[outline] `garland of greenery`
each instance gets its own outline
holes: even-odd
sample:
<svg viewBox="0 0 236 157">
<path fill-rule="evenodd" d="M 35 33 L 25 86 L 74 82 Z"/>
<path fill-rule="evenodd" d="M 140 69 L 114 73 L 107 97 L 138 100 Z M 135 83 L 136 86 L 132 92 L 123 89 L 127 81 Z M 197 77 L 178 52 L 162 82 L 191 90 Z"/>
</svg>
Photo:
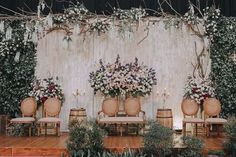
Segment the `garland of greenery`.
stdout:
<svg viewBox="0 0 236 157">
<path fill-rule="evenodd" d="M 21 100 L 26 97 L 29 92 L 31 87 L 31 83 L 34 78 L 35 68 L 36 64 L 35 53 L 36 53 L 35 46 L 31 41 L 24 40 L 24 35 L 25 29 L 21 21 L 5 21 L 5 26 L 10 26 L 3 29 L 8 33 L 5 34 L 1 33 L 0 38 L 0 79 L 0 114 L 7 114 L 13 116 L 17 116 L 19 113 L 19 106 Z M 9 28 L 9 27 L 13 29 L 9 31 L 5 29 Z"/>
<path fill-rule="evenodd" d="M 225 17 L 221 17 L 217 22 L 217 31 L 214 33 L 210 49 L 212 62 L 212 71 L 211 76 L 216 86 L 216 91 L 219 98 L 221 100 L 223 112 L 222 111 L 222 116 L 227 117 L 230 115 L 236 115 L 236 63 L 233 57 L 236 53 L 236 18 Z"/>
</svg>

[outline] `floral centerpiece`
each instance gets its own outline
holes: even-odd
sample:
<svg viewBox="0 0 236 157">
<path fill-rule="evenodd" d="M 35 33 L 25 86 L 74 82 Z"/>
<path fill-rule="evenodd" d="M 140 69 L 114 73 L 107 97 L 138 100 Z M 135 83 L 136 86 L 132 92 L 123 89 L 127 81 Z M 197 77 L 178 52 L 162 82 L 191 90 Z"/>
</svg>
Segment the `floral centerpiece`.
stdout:
<svg viewBox="0 0 236 157">
<path fill-rule="evenodd" d="M 95 94 L 99 91 L 105 96 L 109 96 L 113 97 L 118 96 L 121 94 L 123 86 L 123 77 L 124 77 L 126 72 L 123 68 L 120 62 L 120 58 L 121 57 L 117 56 L 115 63 L 111 64 L 109 63 L 106 65 L 105 66 L 102 60 L 99 61 L 100 65 L 99 69 L 94 72 L 91 72 L 89 81 L 93 89 Z"/>
<path fill-rule="evenodd" d="M 150 95 L 152 90 L 152 86 L 156 84 L 156 80 L 155 73 L 154 69 L 148 67 L 144 65 L 138 63 L 138 59 L 136 57 L 134 63 L 124 64 L 126 65 L 121 65 L 120 58 L 121 57 L 117 56 L 115 63 L 111 64 L 109 63 L 106 65 L 103 64 L 102 60 L 100 60 L 100 65 L 99 69 L 94 72 L 91 72 L 89 81 L 93 89 L 95 94 L 99 91 L 104 95 L 107 96 L 113 96 L 111 97 L 122 95 L 141 96 Z"/>
<path fill-rule="evenodd" d="M 195 100 L 198 104 L 202 104 L 203 102 L 206 98 L 215 97 L 216 95 L 215 90 L 212 86 L 212 84 L 210 80 L 197 79 L 195 78 L 189 77 L 185 89 L 185 93 L 184 97 L 187 98 L 189 98 Z"/>
<path fill-rule="evenodd" d="M 156 85 L 156 80 L 157 82 L 155 75 L 156 74 L 154 69 L 152 68 L 148 68 L 147 66 L 138 63 L 138 59 L 136 57 L 135 60 L 133 63 L 127 64 L 125 65 L 125 69 L 128 69 L 124 81 L 125 88 L 123 90 L 125 91 L 126 95 L 131 96 L 137 97 L 138 96 L 146 96 L 151 94 L 153 85 Z"/>
<path fill-rule="evenodd" d="M 51 77 L 52 78 L 39 79 L 35 80 L 32 84 L 32 89 L 29 94 L 29 96 L 31 96 L 35 97 L 37 102 L 40 104 L 45 102 L 48 98 L 53 97 L 54 97 L 62 101 L 64 101 L 64 95 L 62 89 L 60 85 L 56 83 L 56 81 Z"/>
</svg>

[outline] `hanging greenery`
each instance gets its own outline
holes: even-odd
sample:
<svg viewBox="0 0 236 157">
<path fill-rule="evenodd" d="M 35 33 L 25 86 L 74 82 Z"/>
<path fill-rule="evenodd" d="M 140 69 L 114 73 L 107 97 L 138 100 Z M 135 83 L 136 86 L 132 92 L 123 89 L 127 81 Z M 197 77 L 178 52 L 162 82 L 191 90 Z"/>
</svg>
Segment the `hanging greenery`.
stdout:
<svg viewBox="0 0 236 157">
<path fill-rule="evenodd" d="M 223 112 L 222 115 L 226 117 L 226 116 L 231 115 L 236 115 L 236 64 L 234 61 L 234 57 L 236 53 L 236 18 L 224 17 L 220 17 L 217 22 L 217 26 L 215 32 L 213 36 L 211 45 L 210 49 L 212 62 L 212 71 L 211 75 L 214 82 L 216 86 L 216 92 L 220 100 L 221 100 Z"/>
<path fill-rule="evenodd" d="M 0 114 L 8 114 L 12 116 L 17 116 L 19 113 L 19 105 L 21 100 L 26 97 L 29 92 L 30 88 L 30 84 L 34 78 L 35 67 L 36 63 L 35 58 L 35 45 L 30 40 L 25 40 L 24 36 L 25 32 L 25 26 L 23 22 L 16 20 L 11 21 L 5 21 L 3 31 L 7 32 L 0 35 L 0 95 Z"/>
</svg>

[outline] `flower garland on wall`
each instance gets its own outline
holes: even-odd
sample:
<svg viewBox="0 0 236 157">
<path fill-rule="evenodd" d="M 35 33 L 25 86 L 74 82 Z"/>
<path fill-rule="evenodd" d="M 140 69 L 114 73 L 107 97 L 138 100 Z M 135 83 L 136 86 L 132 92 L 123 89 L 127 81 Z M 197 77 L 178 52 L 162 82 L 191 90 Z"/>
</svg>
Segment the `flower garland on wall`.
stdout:
<svg viewBox="0 0 236 157">
<path fill-rule="evenodd" d="M 100 61 L 100 65 L 99 69 L 95 71 L 90 73 L 90 77 L 89 81 L 91 85 L 91 86 L 94 90 L 94 93 L 100 92 L 105 96 L 109 96 L 113 97 L 121 95 L 132 96 L 136 97 L 139 96 L 147 96 L 151 94 L 153 85 L 156 85 L 156 81 L 155 70 L 144 65 L 138 63 L 138 59 L 136 57 L 134 63 L 128 63 L 124 65 L 121 64 L 119 55 L 117 57 L 115 63 L 111 64 L 109 63 L 105 65 L 104 64 L 101 59 Z"/>
</svg>

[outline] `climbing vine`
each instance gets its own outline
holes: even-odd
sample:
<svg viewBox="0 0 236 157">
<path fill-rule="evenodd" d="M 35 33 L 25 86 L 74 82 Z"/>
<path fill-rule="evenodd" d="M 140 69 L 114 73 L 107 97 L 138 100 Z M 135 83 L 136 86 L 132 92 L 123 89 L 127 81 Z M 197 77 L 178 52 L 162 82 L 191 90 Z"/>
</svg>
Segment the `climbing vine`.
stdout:
<svg viewBox="0 0 236 157">
<path fill-rule="evenodd" d="M 19 113 L 19 105 L 21 100 L 26 97 L 29 92 L 30 88 L 30 84 L 34 78 L 34 71 L 36 63 L 35 58 L 35 45 L 30 41 L 24 40 L 24 34 L 25 30 L 24 26 L 21 21 L 5 21 L 5 26 L 10 26 L 8 27 L 4 27 L 2 32 L 0 36 L 0 77 L 0 114 L 8 114 L 16 117 Z M 13 29 L 11 31 L 7 30 L 10 27 Z"/>
<path fill-rule="evenodd" d="M 211 75 L 213 82 L 214 80 L 216 91 L 218 96 L 221 101 L 223 110 L 222 115 L 226 117 L 226 116 L 231 115 L 236 115 L 236 66 L 235 57 L 234 59 L 236 52 L 236 18 L 224 17 L 220 17 L 217 22 L 217 26 L 213 35 L 212 42 L 210 48 L 212 64 L 212 71 Z"/>
</svg>

